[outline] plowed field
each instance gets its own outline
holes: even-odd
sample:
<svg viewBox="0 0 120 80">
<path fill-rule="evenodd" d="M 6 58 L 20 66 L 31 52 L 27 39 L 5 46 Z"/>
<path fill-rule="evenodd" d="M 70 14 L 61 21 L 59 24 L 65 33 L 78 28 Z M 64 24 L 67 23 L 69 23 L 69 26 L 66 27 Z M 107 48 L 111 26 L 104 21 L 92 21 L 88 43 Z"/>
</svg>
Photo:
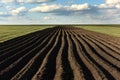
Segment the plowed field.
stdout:
<svg viewBox="0 0 120 80">
<path fill-rule="evenodd" d="M 56 26 L 58 27 L 49 28 L 42 30 L 26 35 L 12 39 L 8 41 L 6 41 L 0 44 L 0 80 L 120 80 L 120 38 L 114 37 L 99 33 L 85 30 L 80 28 L 70 27 L 66 27 Z"/>
</svg>

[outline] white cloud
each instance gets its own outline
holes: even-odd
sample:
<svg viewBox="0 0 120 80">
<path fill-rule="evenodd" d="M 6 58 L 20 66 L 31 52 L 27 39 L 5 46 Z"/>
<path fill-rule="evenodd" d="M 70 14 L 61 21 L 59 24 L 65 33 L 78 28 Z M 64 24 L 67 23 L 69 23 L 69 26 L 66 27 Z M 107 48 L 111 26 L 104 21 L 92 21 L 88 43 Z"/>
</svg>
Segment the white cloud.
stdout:
<svg viewBox="0 0 120 80">
<path fill-rule="evenodd" d="M 98 5 L 98 8 L 109 8 L 114 9 L 112 8 L 116 9 L 120 9 L 120 4 L 119 3 L 117 4 L 105 4 L 107 3 Z"/>
<path fill-rule="evenodd" d="M 86 4 L 74 4 L 68 7 L 70 7 L 70 10 L 85 10 L 90 8 L 89 4 L 85 3 Z"/>
<path fill-rule="evenodd" d="M 44 2 L 48 2 L 53 1 L 55 0 L 1 0 L 2 3 L 33 3 Z"/>
<path fill-rule="evenodd" d="M 114 8 L 116 6 L 112 4 L 101 4 L 97 7 L 102 8 Z"/>
<path fill-rule="evenodd" d="M 1 0 L 2 3 L 11 3 L 15 2 L 15 0 Z"/>
<path fill-rule="evenodd" d="M 75 11 L 86 10 L 90 8 L 90 6 L 86 3 L 84 4 L 74 4 L 70 6 L 65 6 L 54 4 L 51 5 L 43 4 L 40 6 L 38 6 L 29 10 L 31 12 L 46 12 L 57 11 L 55 10 L 60 11 L 60 10 L 69 11 Z"/>
<path fill-rule="evenodd" d="M 105 0 L 105 3 L 104 4 L 100 4 L 99 7 L 100 8 L 115 8 L 120 9 L 120 0 Z"/>
<path fill-rule="evenodd" d="M 116 4 L 120 3 L 120 0 L 106 0 L 106 3 L 109 4 Z"/>
<path fill-rule="evenodd" d="M 36 7 L 29 10 L 31 12 L 49 12 L 57 9 L 61 9 L 59 8 L 62 6 L 54 4 L 51 5 L 43 4 L 40 6 Z"/>
<path fill-rule="evenodd" d="M 26 11 L 26 8 L 24 7 L 20 7 L 16 9 L 11 11 L 11 14 L 14 15 L 19 15 L 21 13 Z"/>
<path fill-rule="evenodd" d="M 31 3 L 42 2 L 46 2 L 53 1 L 55 0 L 17 0 L 17 2 L 27 3 Z"/>
</svg>

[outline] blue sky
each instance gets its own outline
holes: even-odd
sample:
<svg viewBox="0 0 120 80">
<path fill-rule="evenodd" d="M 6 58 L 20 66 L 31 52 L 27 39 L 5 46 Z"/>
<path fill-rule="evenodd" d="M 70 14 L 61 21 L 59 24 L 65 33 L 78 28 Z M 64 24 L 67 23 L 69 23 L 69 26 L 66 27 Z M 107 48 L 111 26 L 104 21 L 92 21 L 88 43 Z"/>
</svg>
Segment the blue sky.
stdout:
<svg viewBox="0 0 120 80">
<path fill-rule="evenodd" d="M 0 24 L 120 24 L 120 0 L 0 0 Z"/>
</svg>

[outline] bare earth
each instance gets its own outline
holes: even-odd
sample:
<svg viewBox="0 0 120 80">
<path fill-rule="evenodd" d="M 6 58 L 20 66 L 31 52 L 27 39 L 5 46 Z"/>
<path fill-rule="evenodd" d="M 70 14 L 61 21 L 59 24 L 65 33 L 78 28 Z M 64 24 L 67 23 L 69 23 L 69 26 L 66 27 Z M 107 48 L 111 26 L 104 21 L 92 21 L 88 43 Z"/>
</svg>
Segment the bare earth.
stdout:
<svg viewBox="0 0 120 80">
<path fill-rule="evenodd" d="M 4 42 L 0 44 L 0 80 L 120 80 L 120 38 L 114 37 L 99 33 L 85 30 L 80 28 L 69 27 L 63 26 L 56 26 L 58 27 L 49 28 L 39 31 L 30 34 L 15 38 L 11 40 Z"/>
</svg>

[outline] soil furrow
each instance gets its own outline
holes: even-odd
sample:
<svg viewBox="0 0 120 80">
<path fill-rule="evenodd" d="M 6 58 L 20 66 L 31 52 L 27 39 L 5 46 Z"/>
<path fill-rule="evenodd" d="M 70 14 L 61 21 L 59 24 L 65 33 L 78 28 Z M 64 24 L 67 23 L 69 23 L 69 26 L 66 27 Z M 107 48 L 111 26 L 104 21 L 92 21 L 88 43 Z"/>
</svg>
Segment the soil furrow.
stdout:
<svg viewBox="0 0 120 80">
<path fill-rule="evenodd" d="M 29 80 L 29 79 L 32 79 L 33 76 L 34 76 L 34 74 L 36 74 L 37 71 L 38 71 L 38 70 L 41 65 L 46 55 L 46 56 L 49 50 L 50 50 L 51 48 L 50 48 L 55 43 L 51 41 L 54 41 L 57 35 L 57 32 L 55 34 L 53 34 L 55 36 L 51 37 L 51 39 L 48 38 L 48 39 L 46 38 L 47 41 L 46 40 L 44 44 L 42 44 L 41 48 L 40 48 L 40 51 L 35 55 L 35 57 L 32 58 L 32 60 L 29 61 L 30 63 L 27 64 L 23 69 L 23 70 L 20 71 L 22 73 L 22 76 L 18 74 L 19 77 L 20 78 L 20 80 L 28 79 Z M 17 78 L 17 76 L 14 77 L 13 79 L 16 79 Z M 49 40 L 49 43 L 48 40 Z M 29 68 L 26 68 L 29 67 Z M 28 69 L 26 70 L 26 69 Z M 48 43 L 47 42 L 48 42 Z M 45 54 L 46 53 L 46 54 Z M 25 71 L 24 70 L 25 70 Z M 23 72 L 22 71 L 23 71 Z M 16 78 L 15 77 L 16 77 Z"/>
<path fill-rule="evenodd" d="M 17 51 L 18 51 L 25 46 L 26 47 L 30 45 L 30 42 L 31 44 L 34 43 L 36 40 L 39 40 L 40 38 L 46 35 L 45 35 L 47 32 L 45 32 L 41 34 L 40 32 L 39 34 L 31 36 L 30 38 L 27 39 L 15 44 L 15 45 L 11 46 L 4 49 L 3 49 L 0 51 L 1 55 L 0 55 L 0 59 L 3 58 L 4 54 L 6 57 L 7 55 L 5 55 L 6 54 L 9 53 L 8 57 L 10 55 L 10 53 L 13 53 L 11 55 L 14 54 Z M 41 37 L 40 36 L 41 36 Z"/>
<path fill-rule="evenodd" d="M 119 37 L 115 37 L 105 34 L 91 31 L 86 30 L 86 33 L 92 35 L 90 36 L 95 36 L 100 39 L 101 40 L 103 40 L 104 41 L 105 39 L 108 44 L 113 44 L 113 46 L 116 46 L 117 49 L 117 47 L 120 48 L 119 44 L 120 45 L 119 41 L 120 43 L 120 38 Z M 114 45 L 115 43 L 116 45 Z M 96 34 L 97 35 L 95 35 L 95 34 Z"/>
<path fill-rule="evenodd" d="M 89 45 L 92 51 L 93 49 L 93 52 L 103 60 L 105 61 L 110 65 L 120 71 L 120 67 L 119 69 L 120 65 L 120 62 L 115 59 L 114 58 L 109 56 L 110 55 L 106 55 L 106 53 L 99 48 L 99 47 L 94 44 L 89 41 L 91 40 L 88 40 L 82 36 L 81 37 L 88 45 L 88 47 Z M 107 60 L 106 58 L 107 56 Z"/>
<path fill-rule="evenodd" d="M 44 51 L 42 50 L 38 52 L 37 52 L 35 56 L 33 56 L 27 64 L 11 79 L 14 80 L 19 79 L 24 76 L 25 77 L 28 77 L 27 74 L 28 76 L 27 72 L 34 71 L 34 69 L 32 69 L 32 67 L 35 62 L 36 60 L 37 62 L 37 58 L 40 56 L 41 52 L 42 51 Z M 53 33 L 48 36 L 50 37 L 48 37 L 42 41 L 42 42 L 39 46 L 38 45 L 39 49 L 41 49 L 45 46 L 47 42 L 51 37 L 53 34 Z M 30 74 L 34 73 L 32 72 L 29 74 L 31 78 L 32 74 L 31 76 Z M 36 49 L 35 47 L 34 49 Z M 24 78 L 24 79 L 25 79 L 26 78 Z M 30 78 L 29 77 L 29 79 L 30 79 Z"/>
<path fill-rule="evenodd" d="M 68 59 L 68 53 L 69 55 L 68 50 L 68 42 L 66 37 L 67 35 L 65 31 L 65 44 L 63 49 L 62 58 L 62 65 L 63 71 L 62 76 L 62 80 L 73 80 L 74 77 L 73 72 L 71 68 L 70 63 Z"/>
<path fill-rule="evenodd" d="M 107 47 L 103 45 L 100 43 L 98 42 L 100 41 L 97 41 L 92 38 L 88 36 L 85 35 L 83 36 L 92 42 L 103 51 L 105 52 L 103 53 L 105 53 L 111 57 L 119 61 L 120 61 L 120 55 L 116 53 Z"/>
<path fill-rule="evenodd" d="M 85 44 L 81 44 L 78 36 L 77 35 L 73 35 L 76 39 L 75 43 L 77 47 L 76 48 L 78 52 L 79 55 L 77 55 L 81 58 L 79 59 L 80 58 L 76 58 L 80 60 L 78 61 L 82 61 L 83 62 L 79 63 L 82 67 L 83 71 L 85 75 L 86 80 L 90 80 L 88 79 L 93 80 L 94 80 L 95 77 L 95 80 L 107 80 L 106 76 L 105 76 L 101 70 L 100 70 L 98 66 L 96 66 L 96 65 L 93 61 L 92 62 L 86 54 L 86 52 L 84 52 L 85 48 L 83 48 L 83 45 Z M 94 78 L 91 77 L 94 76 Z M 77 42 L 76 43 L 76 41 L 77 41 Z M 78 45 L 78 43 L 79 43 L 79 44 Z M 86 65 L 86 66 L 85 67 L 85 65 Z"/>
<path fill-rule="evenodd" d="M 62 80 L 62 75 L 63 71 L 62 64 L 62 54 L 65 43 L 63 42 L 65 41 L 64 38 L 65 38 L 64 34 L 64 30 L 60 30 L 62 31 L 61 35 L 62 34 L 61 38 L 62 36 L 62 41 L 61 46 L 58 52 L 58 56 L 56 58 L 56 72 L 54 78 L 54 80 Z"/>
<path fill-rule="evenodd" d="M 23 45 L 20 45 L 19 47 L 15 47 L 11 49 L 10 51 L 9 50 L 7 51 L 6 49 L 4 53 L 2 53 L 2 55 L 0 56 L 0 64 L 4 60 L 8 59 L 10 56 L 13 56 L 14 54 L 19 53 L 18 51 L 21 51 L 25 47 L 26 48 L 28 46 L 30 46 L 33 42 L 32 38 L 31 40 L 29 40 L 28 42 L 26 42 L 26 44 L 25 43 Z M 38 39 L 38 40 L 40 40 Z M 24 41 L 23 42 L 24 42 Z"/>
<path fill-rule="evenodd" d="M 34 39 L 34 38 L 37 39 L 39 37 L 35 36 L 33 36 L 29 37 L 29 38 L 22 41 L 11 46 L 7 47 L 3 49 L 1 49 L 0 53 L 1 53 L 0 57 L 6 53 L 7 52 L 9 52 L 9 50 L 12 51 L 12 49 L 17 48 L 21 45 L 22 45 Z M 13 51 L 14 51 L 14 50 L 13 49 Z"/>
<path fill-rule="evenodd" d="M 110 45 L 110 49 L 112 47 L 113 51 L 114 49 L 120 50 L 120 44 L 118 44 L 110 41 L 110 39 L 109 40 L 104 38 L 102 39 L 102 37 L 98 36 L 95 35 L 94 37 L 95 37 L 98 39 L 103 43 L 107 44 L 107 45 Z M 113 47 L 112 46 L 113 46 Z"/>
<path fill-rule="evenodd" d="M 37 36 L 38 34 L 42 34 L 44 32 L 48 31 L 48 29 L 44 29 L 46 30 L 42 30 L 38 31 L 25 35 L 12 39 L 2 43 L 2 46 L 0 48 L 2 50 L 7 49 L 9 47 L 16 45 L 22 44 L 22 41 L 24 41 L 33 37 L 33 36 Z"/>
<path fill-rule="evenodd" d="M 59 49 L 61 44 L 61 36 L 62 36 L 60 31 L 59 31 L 54 44 L 48 52 L 43 61 L 40 68 L 38 70 L 35 75 L 36 76 L 33 76 L 32 80 L 40 80 L 38 79 L 42 80 L 46 80 L 53 79 L 56 71 L 56 65 L 55 67 L 56 63 L 56 59 L 58 52 Z"/>
<path fill-rule="evenodd" d="M 45 39 L 47 37 L 44 36 L 42 37 L 38 40 L 36 41 L 32 44 L 30 45 L 32 46 L 26 47 L 24 48 L 23 46 L 22 49 L 18 52 L 12 55 L 5 59 L 2 59 L 4 60 L 0 62 L 0 69 L 1 71 L 4 67 L 5 69 L 5 66 L 7 66 L 21 57 L 23 57 L 21 56 L 25 54 L 35 47 L 41 43 L 41 41 Z M 46 36 L 50 34 L 49 33 L 47 34 L 46 35 Z M 8 52 L 8 54 L 9 54 L 9 53 Z M 2 67 L 3 67 L 3 68 L 2 69 Z"/>
<path fill-rule="evenodd" d="M 114 68 L 107 63 L 96 55 L 94 51 L 95 50 L 91 48 L 88 44 L 84 42 L 84 39 L 83 41 L 81 37 L 80 40 L 81 38 L 81 42 L 85 48 L 84 52 L 88 53 L 92 58 L 93 59 L 96 61 L 97 64 L 98 62 L 97 66 L 98 64 L 102 66 L 101 67 L 105 68 L 103 69 L 107 71 L 107 75 L 106 76 L 110 75 L 109 76 L 109 77 L 106 78 L 110 78 L 115 79 L 119 80 L 120 76 L 119 78 L 119 72 Z M 86 50 L 86 51 L 85 52 L 85 50 Z M 88 56 L 88 55 L 87 54 L 87 56 Z M 106 73 L 106 72 L 105 71 L 105 73 Z M 115 78 L 113 78 L 113 77 L 114 77 Z"/>
<path fill-rule="evenodd" d="M 104 41 L 104 39 L 110 41 L 108 43 L 113 45 L 114 46 L 118 47 L 119 49 L 120 47 L 119 45 L 120 45 L 119 41 L 120 43 L 120 38 L 118 37 L 114 37 L 106 35 L 106 37 L 103 33 L 103 35 L 99 35 L 98 33 L 98 36 L 94 35 Z M 117 45 L 114 45 L 115 44 Z"/>
<path fill-rule="evenodd" d="M 15 61 L 13 65 L 13 62 L 10 66 L 9 64 L 9 67 L 8 67 L 4 70 L 1 71 L 2 76 L 1 74 L 1 76 L 5 78 L 6 77 L 7 79 L 5 80 L 9 79 L 10 76 L 11 78 L 13 74 L 14 76 L 15 72 L 16 74 L 18 70 L 19 71 L 22 67 L 23 66 L 29 61 L 32 57 L 33 56 L 37 53 L 39 52 L 40 48 L 42 48 L 46 45 L 48 44 L 46 43 L 49 41 L 45 41 L 47 42 L 43 44 L 39 46 L 37 46 L 31 50 L 26 54 L 24 55 L 16 61 Z M 11 73 L 14 73 L 12 74 L 11 75 L 11 76 L 8 75 Z M 19 64 L 23 64 L 24 65 L 21 65 Z M 9 77 L 7 77 L 5 76 L 9 76 Z M 53 35 L 53 37 L 54 37 L 54 36 Z M 49 40 L 49 39 L 48 38 L 48 40 Z M 23 63 L 23 62 L 24 62 L 25 63 Z M 16 66 L 18 67 L 15 67 Z M 16 69 L 16 70 L 15 71 L 15 69 Z M 7 72 L 8 71 L 10 72 Z M 4 73 L 4 74 L 3 75 L 3 73 Z"/>
<path fill-rule="evenodd" d="M 70 32 L 69 30 L 67 35 L 68 47 L 68 52 L 69 54 L 68 55 L 69 61 L 71 65 L 74 75 L 74 80 L 85 80 L 83 72 L 81 68 L 81 67 L 78 62 L 80 62 L 75 59 L 79 56 L 77 56 L 78 52 L 74 49 L 77 49 L 75 47 L 77 46 L 73 44 L 75 44 L 74 41 L 71 40 L 75 37 L 71 36 L 74 35 L 70 33 Z M 76 54 L 76 58 L 75 56 Z M 91 77 L 92 77 L 92 76 L 91 75 Z"/>
<path fill-rule="evenodd" d="M 95 36 L 93 38 L 103 45 L 107 47 L 113 51 L 119 54 L 120 56 L 120 48 L 114 46 L 110 44 L 108 40 L 104 39 L 105 40 L 102 40 L 99 38 Z M 88 36 L 91 37 L 93 36 Z M 116 45 L 115 43 L 114 45 Z M 120 45 L 119 44 L 119 46 L 120 46 Z"/>
<path fill-rule="evenodd" d="M 8 47 L 7 47 L 3 49 L 1 49 L 0 53 L 2 54 L 0 56 L 3 55 L 10 50 L 11 50 L 18 47 L 22 44 L 22 45 L 34 39 L 34 38 L 38 38 L 34 36 L 31 36 L 31 37 L 20 42 L 19 45 L 17 42 L 15 45 Z"/>
</svg>

